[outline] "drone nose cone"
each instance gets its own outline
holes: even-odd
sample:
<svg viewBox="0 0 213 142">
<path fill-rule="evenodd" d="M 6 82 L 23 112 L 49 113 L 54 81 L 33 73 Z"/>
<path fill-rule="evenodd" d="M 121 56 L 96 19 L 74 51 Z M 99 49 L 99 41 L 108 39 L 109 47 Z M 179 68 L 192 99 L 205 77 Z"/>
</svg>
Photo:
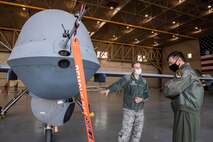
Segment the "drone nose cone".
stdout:
<svg viewBox="0 0 213 142">
<path fill-rule="evenodd" d="M 18 77 L 26 86 L 30 92 L 39 97 L 49 99 L 65 99 L 70 98 L 78 93 L 78 86 L 76 76 L 71 48 L 71 40 L 66 44 L 64 44 L 67 38 L 63 36 L 64 29 L 70 31 L 76 20 L 74 16 L 67 12 L 60 10 L 46 10 L 39 12 L 29 18 L 23 27 L 16 42 L 15 46 L 9 58 L 8 63 L 13 71 L 15 72 Z M 85 80 L 88 81 L 99 68 L 99 63 L 96 56 L 90 37 L 87 30 L 85 26 L 81 23 L 77 30 L 77 36 L 81 44 L 80 43 L 80 47 L 84 66 L 85 76 Z"/>
<path fill-rule="evenodd" d="M 68 60 L 70 63 L 69 67 L 65 68 L 61 68 L 56 64 L 64 59 L 54 57 L 50 58 L 46 57 L 41 58 L 34 58 L 10 60 L 9 63 L 13 68 L 13 69 L 21 80 L 22 80 L 29 90 L 31 92 L 35 95 L 42 98 L 49 99 L 67 99 L 72 97 L 78 93 L 79 92 L 75 69 L 74 66 L 73 57 Z M 83 63 L 84 64 L 85 78 L 86 81 L 90 81 L 89 80 L 97 70 L 99 66 L 99 64 L 86 60 L 84 60 Z"/>
</svg>

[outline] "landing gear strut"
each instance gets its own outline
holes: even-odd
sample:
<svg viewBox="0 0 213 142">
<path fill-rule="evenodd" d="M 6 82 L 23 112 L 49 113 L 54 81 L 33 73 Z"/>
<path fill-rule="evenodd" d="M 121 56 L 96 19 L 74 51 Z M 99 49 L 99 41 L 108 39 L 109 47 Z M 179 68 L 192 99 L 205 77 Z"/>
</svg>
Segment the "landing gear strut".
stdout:
<svg viewBox="0 0 213 142">
<path fill-rule="evenodd" d="M 5 117 L 6 112 L 21 98 L 28 90 L 26 87 L 25 89 L 20 92 L 17 96 L 13 97 L 10 101 L 4 108 L 0 107 L 0 119 Z"/>
</svg>

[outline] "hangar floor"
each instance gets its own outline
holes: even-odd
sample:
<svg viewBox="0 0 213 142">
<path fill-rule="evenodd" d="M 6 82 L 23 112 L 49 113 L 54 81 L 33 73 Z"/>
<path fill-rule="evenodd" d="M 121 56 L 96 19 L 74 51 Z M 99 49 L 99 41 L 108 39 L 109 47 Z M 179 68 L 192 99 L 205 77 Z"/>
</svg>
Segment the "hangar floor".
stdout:
<svg viewBox="0 0 213 142">
<path fill-rule="evenodd" d="M 24 95 L 14 107 L 9 110 L 5 118 L 0 121 L 0 142 L 12 142 L 16 141 L 23 142 L 44 142 L 43 124 L 35 119 L 31 111 L 30 104 L 30 98 L 28 95 Z M 96 140 L 98 142 L 117 142 L 117 134 L 121 126 L 122 114 L 122 95 L 120 94 L 112 93 L 107 97 L 99 95 L 98 92 L 88 92 L 89 97 L 89 101 L 91 105 L 91 109 L 95 112 L 95 116 L 92 119 Z M 151 89 L 150 100 L 146 103 L 145 108 L 145 120 L 144 129 L 141 141 L 146 142 L 171 142 L 172 136 L 172 127 L 173 115 L 172 111 L 170 107 L 170 100 L 164 98 L 163 94 L 157 89 Z M 59 131 L 56 133 L 54 133 L 54 142 L 87 142 L 85 131 L 84 123 L 80 108 L 76 105 L 75 111 L 69 122 L 63 126 L 59 127 Z M 199 135 L 199 142 L 212 142 L 213 136 L 213 108 L 213 93 L 205 93 L 204 104 L 202 109 L 201 118 L 201 129 Z M 14 96 L 10 94 L 6 95 L 2 93 L 0 95 L 0 105 L 3 106 Z"/>
</svg>

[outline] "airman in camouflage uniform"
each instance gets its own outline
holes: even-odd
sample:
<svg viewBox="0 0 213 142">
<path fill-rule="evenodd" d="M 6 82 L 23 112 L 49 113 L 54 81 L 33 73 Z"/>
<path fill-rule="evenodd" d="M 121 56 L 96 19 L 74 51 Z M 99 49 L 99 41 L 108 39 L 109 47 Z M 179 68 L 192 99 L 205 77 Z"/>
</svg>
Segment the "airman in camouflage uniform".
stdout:
<svg viewBox="0 0 213 142">
<path fill-rule="evenodd" d="M 144 120 L 144 112 L 143 108 L 144 106 L 144 102 L 148 100 L 149 95 L 148 94 L 148 87 L 147 83 L 144 78 L 140 75 L 141 73 L 141 67 L 140 63 L 136 63 L 132 65 L 132 69 L 133 73 L 130 75 L 123 76 L 122 78 L 110 86 L 105 90 L 100 92 L 102 94 L 106 94 L 106 97 L 110 91 L 111 92 L 121 90 L 119 89 L 124 88 L 123 105 L 123 118 L 122 127 L 119 133 L 118 140 L 118 142 L 128 142 L 131 136 L 131 141 L 134 142 L 139 142 L 143 128 Z M 132 137 L 131 134 L 131 132 L 132 133 Z"/>
<path fill-rule="evenodd" d="M 177 51 L 174 51 L 169 55 L 167 59 L 169 63 L 169 68 L 173 71 L 175 72 L 175 77 L 167 82 L 166 83 L 164 87 L 164 95 L 172 100 L 171 105 L 174 113 L 173 136 L 173 142 L 196 142 L 197 140 L 197 136 L 200 126 L 200 111 L 203 101 L 203 88 L 201 83 L 198 77 L 194 71 L 188 63 L 185 63 L 185 59 L 182 53 Z"/>
</svg>

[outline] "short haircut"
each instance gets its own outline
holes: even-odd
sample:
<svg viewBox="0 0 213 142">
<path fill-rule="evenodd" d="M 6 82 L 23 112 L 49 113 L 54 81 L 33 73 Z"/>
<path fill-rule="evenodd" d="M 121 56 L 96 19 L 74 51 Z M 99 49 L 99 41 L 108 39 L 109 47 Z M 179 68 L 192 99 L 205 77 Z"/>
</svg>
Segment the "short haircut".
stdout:
<svg viewBox="0 0 213 142">
<path fill-rule="evenodd" d="M 174 57 L 172 58 L 177 57 L 178 57 L 182 59 L 182 61 L 186 62 L 185 61 L 185 58 L 182 52 L 178 51 L 174 51 L 168 55 L 167 60 L 168 61 L 170 57 Z"/>
<path fill-rule="evenodd" d="M 141 66 L 141 63 L 139 62 L 133 62 L 132 65 L 133 68 L 135 64 L 140 64 Z"/>
</svg>

